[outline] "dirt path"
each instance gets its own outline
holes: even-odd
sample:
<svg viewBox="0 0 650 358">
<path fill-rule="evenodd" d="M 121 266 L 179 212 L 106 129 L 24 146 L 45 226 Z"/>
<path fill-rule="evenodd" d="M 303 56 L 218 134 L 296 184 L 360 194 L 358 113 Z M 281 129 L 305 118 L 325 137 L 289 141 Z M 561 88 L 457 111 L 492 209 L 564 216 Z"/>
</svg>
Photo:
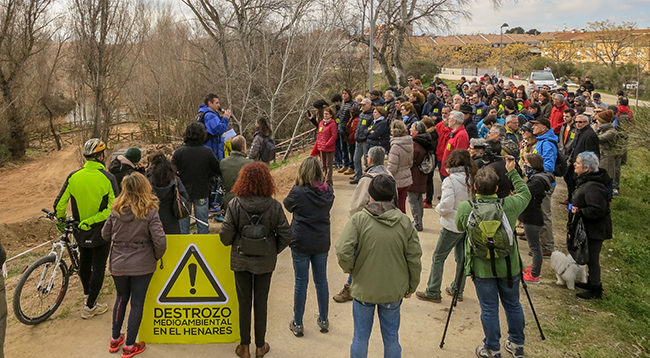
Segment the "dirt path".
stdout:
<svg viewBox="0 0 650 358">
<path fill-rule="evenodd" d="M 267 340 L 272 348 L 267 357 L 347 357 L 353 334 L 352 303 L 339 304 L 330 300 L 330 315 L 331 329 L 329 334 L 320 334 L 315 323 L 317 312 L 314 287 L 310 285 L 305 316 L 305 337 L 299 339 L 294 337 L 287 327 L 292 317 L 293 269 L 289 250 L 285 250 L 279 257 L 270 294 Z M 107 350 L 111 324 L 110 313 L 87 321 L 79 317 L 82 300 L 80 284 L 77 277 L 71 279 L 71 285 L 63 305 L 49 321 L 35 327 L 29 327 L 18 323 L 10 310 L 5 349 L 8 357 L 111 357 Z M 479 308 L 473 285 L 469 279 L 463 302 L 459 304 L 453 314 L 444 350 L 438 348 L 450 301 L 450 297 L 444 297 L 442 305 L 420 301 L 413 297 L 403 302 L 400 336 L 404 357 L 474 357 L 474 348 L 481 343 L 483 336 L 479 316 Z M 207 356 L 234 357 L 235 344 L 185 345 L 155 345 L 151 344 L 141 357 L 202 357 Z M 334 182 L 336 200 L 331 212 L 332 222 L 332 240 L 336 241 L 348 219 L 347 211 L 354 186 L 347 183 L 348 177 L 335 173 Z M 438 215 L 431 209 L 425 209 L 425 230 L 420 235 L 423 252 L 422 262 L 423 268 L 419 289 L 424 290 L 428 278 L 431 259 L 439 233 Z M 276 199 L 282 200 L 292 185 L 299 163 L 293 163 L 273 171 L 279 191 Z M 347 277 L 337 265 L 334 248 L 332 246 L 328 263 L 328 274 L 331 296 L 341 288 Z M 383 347 L 377 319 L 370 343 L 370 358 L 383 356 Z M 113 281 L 107 276 L 101 301 L 112 304 L 114 297 Z M 455 264 L 450 257 L 445 265 L 444 284 L 448 285 L 452 281 Z M 529 322 L 527 333 L 532 340 L 536 339 L 529 308 L 523 304 Z M 7 281 L 7 294 L 10 303 L 17 277 L 13 277 Z M 505 327 L 505 317 L 502 317 L 503 332 L 508 331 Z M 521 250 L 527 252 L 525 242 Z"/>
</svg>

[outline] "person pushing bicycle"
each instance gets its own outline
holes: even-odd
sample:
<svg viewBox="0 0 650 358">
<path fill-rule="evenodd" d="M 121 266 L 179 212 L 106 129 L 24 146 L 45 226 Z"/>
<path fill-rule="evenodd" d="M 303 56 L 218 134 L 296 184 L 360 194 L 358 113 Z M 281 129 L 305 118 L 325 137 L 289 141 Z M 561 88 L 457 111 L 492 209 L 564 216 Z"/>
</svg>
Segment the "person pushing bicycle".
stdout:
<svg viewBox="0 0 650 358">
<path fill-rule="evenodd" d="M 79 276 L 87 299 L 82 310 L 81 317 L 85 319 L 107 312 L 109 305 L 97 302 L 98 296 L 102 287 L 107 259 L 110 249 L 110 243 L 103 240 L 101 234 L 102 229 L 107 218 L 110 213 L 112 204 L 115 198 L 120 192 L 114 175 L 107 171 L 104 163 L 106 144 L 98 138 L 92 138 L 85 143 L 83 152 L 86 162 L 83 167 L 71 173 L 67 178 L 59 194 L 54 202 L 54 209 L 57 217 L 64 220 L 67 214 L 66 210 L 69 200 L 71 203 L 72 215 L 79 224 L 74 231 L 74 235 L 79 247 Z M 57 226 L 58 231 L 64 232 L 66 223 L 60 220 Z"/>
</svg>

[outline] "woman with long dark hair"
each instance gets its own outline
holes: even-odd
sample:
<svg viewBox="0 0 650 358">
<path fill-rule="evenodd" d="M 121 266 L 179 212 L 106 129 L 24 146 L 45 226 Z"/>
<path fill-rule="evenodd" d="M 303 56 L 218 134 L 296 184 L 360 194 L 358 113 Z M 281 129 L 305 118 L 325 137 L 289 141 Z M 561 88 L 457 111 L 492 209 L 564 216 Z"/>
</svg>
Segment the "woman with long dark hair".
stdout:
<svg viewBox="0 0 650 358">
<path fill-rule="evenodd" d="M 272 131 L 265 117 L 260 117 L 256 122 L 256 129 L 250 151 L 249 156 L 252 159 L 256 161 L 262 161 L 269 165 L 272 159 L 268 160 L 271 156 L 265 155 L 265 145 L 266 141 L 272 140 Z"/>
<path fill-rule="evenodd" d="M 268 298 L 272 274 L 276 266 L 277 255 L 290 244 L 291 232 L 281 204 L 272 197 L 276 190 L 269 166 L 261 162 L 254 162 L 243 166 L 233 189 L 235 196 L 229 203 L 225 219 L 221 227 L 220 238 L 223 244 L 232 247 L 230 266 L 234 272 L 239 308 L 240 342 L 235 351 L 238 357 L 251 358 L 249 347 L 251 340 L 251 309 L 255 310 L 255 358 L 263 357 L 270 349 L 269 344 L 265 342 Z M 264 237 L 250 237 L 255 233 L 249 228 L 263 226 Z"/>
<path fill-rule="evenodd" d="M 472 199 L 474 195 L 474 177 L 479 169 L 467 150 L 457 149 L 450 153 L 445 163 L 446 168 L 450 175 L 443 180 L 441 199 L 435 210 L 440 216 L 440 223 L 442 227 L 436 248 L 433 254 L 431 270 L 426 290 L 416 292 L 417 299 L 425 301 L 440 303 L 442 299 L 441 290 L 444 263 L 452 249 L 454 248 L 456 264 L 456 278 L 464 269 L 463 265 L 465 252 L 465 233 L 458 231 L 455 222 L 456 212 L 460 203 Z M 455 281 L 445 289 L 446 294 L 453 296 L 456 290 L 460 290 L 457 300 L 462 301 L 465 282 L 464 274 L 460 284 L 457 288 Z"/>
<path fill-rule="evenodd" d="M 173 206 L 176 205 L 176 188 L 178 188 L 179 194 L 189 202 L 189 196 L 180 178 L 176 176 L 174 167 L 162 151 L 156 151 L 148 156 L 149 167 L 146 172 L 155 194 L 158 198 L 160 202 L 159 207 L 159 215 L 166 234 L 181 234 L 179 219 L 175 217 Z"/>
<path fill-rule="evenodd" d="M 327 261 L 330 244 L 330 211 L 334 201 L 333 189 L 324 180 L 323 173 L 319 161 L 315 157 L 311 156 L 305 159 L 299 168 L 295 184 L 283 202 L 286 209 L 293 214 L 291 229 L 293 236 L 290 246 L 292 254 L 295 277 L 294 300 L 294 316 L 289 328 L 296 337 L 302 337 L 304 333 L 303 319 L 309 279 L 309 267 L 312 267 L 319 311 L 317 323 L 322 333 L 327 333 L 329 328 L 328 311 L 329 294 L 327 278 Z"/>
</svg>

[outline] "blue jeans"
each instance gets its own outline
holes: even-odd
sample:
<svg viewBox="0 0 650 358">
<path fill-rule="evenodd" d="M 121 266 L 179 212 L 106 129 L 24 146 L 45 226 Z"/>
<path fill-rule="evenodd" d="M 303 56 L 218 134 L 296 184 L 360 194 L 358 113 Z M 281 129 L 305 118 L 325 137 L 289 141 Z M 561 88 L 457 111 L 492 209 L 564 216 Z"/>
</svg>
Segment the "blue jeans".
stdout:
<svg viewBox="0 0 650 358">
<path fill-rule="evenodd" d="M 339 133 L 338 135 L 337 146 L 337 150 L 339 154 L 340 152 L 340 162 L 341 162 L 343 166 L 348 168 L 350 167 L 348 140 L 348 136 L 344 133 Z"/>
<path fill-rule="evenodd" d="M 499 299 L 500 299 L 506 314 L 508 328 L 509 340 L 518 345 L 524 345 L 525 339 L 524 332 L 525 320 L 522 308 L 519 299 L 520 294 L 519 285 L 521 278 L 520 274 L 513 278 L 513 287 L 508 289 L 507 278 L 475 278 L 474 283 L 481 309 L 481 320 L 485 335 L 484 344 L 485 348 L 496 351 L 500 350 L 500 340 L 501 336 L 499 318 Z"/>
<path fill-rule="evenodd" d="M 209 219 L 208 214 L 208 206 L 209 198 L 203 198 L 190 201 L 190 206 L 193 207 L 194 214 L 197 219 L 207 223 Z M 190 228 L 190 218 L 180 219 L 179 222 L 181 234 L 190 234 L 189 226 Z M 197 234 L 209 234 L 209 226 L 204 225 L 197 222 Z"/>
<path fill-rule="evenodd" d="M 377 307 L 384 347 L 384 358 L 401 358 L 401 348 L 399 341 L 398 333 L 400 324 L 400 314 L 401 300 L 396 302 L 375 304 L 362 302 L 355 299 L 353 303 L 354 333 L 353 341 L 351 347 L 351 358 L 366 358 L 368 354 L 368 345 L 373 326 L 375 307 Z"/>
<path fill-rule="evenodd" d="M 348 141 L 348 161 L 349 163 L 348 168 L 353 169 L 354 171 L 355 167 L 354 159 L 355 151 L 355 144 L 350 144 Z"/>
<path fill-rule="evenodd" d="M 362 158 L 364 159 L 364 163 L 368 152 L 367 143 L 363 142 L 364 143 L 357 142 L 355 148 L 354 159 L 354 163 L 355 175 L 354 177 L 357 181 L 360 180 L 363 174 Z"/>
<path fill-rule="evenodd" d="M 215 207 L 222 204 L 223 198 L 222 194 L 219 193 L 219 189 L 222 185 L 222 177 L 217 175 L 215 185 L 212 192 L 213 196 L 212 197 L 212 206 Z"/>
<path fill-rule="evenodd" d="M 340 144 L 340 134 L 337 134 L 337 137 L 335 145 L 336 145 L 335 151 L 334 154 L 334 164 L 337 165 L 342 165 L 342 154 Z"/>
<path fill-rule="evenodd" d="M 446 177 L 441 172 L 442 165 L 442 161 L 436 161 L 436 166 L 438 169 L 439 174 L 441 179 L 441 183 Z"/>
<path fill-rule="evenodd" d="M 327 263 L 328 253 L 309 255 L 304 255 L 292 250 L 293 264 L 295 275 L 294 302 L 294 319 L 297 325 L 302 325 L 305 308 L 309 278 L 309 267 L 311 262 L 319 309 L 319 320 L 326 321 L 328 317 L 329 292 L 327 278 Z"/>
</svg>

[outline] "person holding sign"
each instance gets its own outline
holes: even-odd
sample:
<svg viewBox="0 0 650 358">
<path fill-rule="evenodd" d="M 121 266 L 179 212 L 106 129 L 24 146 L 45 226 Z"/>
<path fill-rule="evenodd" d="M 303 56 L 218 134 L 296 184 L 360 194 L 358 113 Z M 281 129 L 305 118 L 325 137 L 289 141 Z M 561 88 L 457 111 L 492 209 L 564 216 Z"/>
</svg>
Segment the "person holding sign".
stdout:
<svg viewBox="0 0 650 358">
<path fill-rule="evenodd" d="M 265 342 L 268 296 L 272 274 L 275 268 L 278 254 L 290 244 L 291 232 L 281 204 L 272 197 L 276 190 L 269 166 L 262 162 L 254 162 L 243 166 L 233 189 L 235 196 L 229 203 L 225 219 L 222 225 L 220 236 L 222 243 L 227 246 L 232 246 L 230 266 L 234 272 L 237 295 L 239 303 L 240 342 L 235 351 L 240 358 L 250 358 L 249 346 L 251 342 L 251 310 L 254 304 L 255 316 L 255 332 L 256 358 L 263 357 L 270 349 L 269 344 Z"/>
<path fill-rule="evenodd" d="M 136 339 L 142 318 L 144 303 L 148 287 L 156 267 L 157 260 L 161 259 L 166 249 L 166 238 L 158 211 L 158 199 L 152 192 L 152 187 L 144 175 L 135 172 L 123 178 L 121 194 L 115 199 L 111 211 L 102 230 L 102 238 L 112 243 L 109 264 L 109 268 L 115 283 L 117 294 L 114 309 L 112 329 L 109 352 L 114 353 L 124 344 L 122 358 L 129 358 L 146 350 L 144 341 L 137 343 Z M 121 330 L 129 300 L 131 304 L 126 339 Z"/>
<path fill-rule="evenodd" d="M 302 337 L 304 333 L 303 319 L 309 279 L 309 267 L 311 263 L 316 288 L 319 313 L 317 323 L 322 333 L 327 333 L 329 329 L 328 312 L 328 303 L 327 260 L 330 247 L 330 213 L 334 200 L 333 188 L 323 181 L 323 172 L 318 161 L 315 157 L 307 157 L 299 168 L 295 184 L 283 202 L 286 209 L 293 214 L 291 228 L 293 237 L 290 244 L 295 275 L 294 304 L 294 318 L 289 326 L 295 337 Z"/>
</svg>

